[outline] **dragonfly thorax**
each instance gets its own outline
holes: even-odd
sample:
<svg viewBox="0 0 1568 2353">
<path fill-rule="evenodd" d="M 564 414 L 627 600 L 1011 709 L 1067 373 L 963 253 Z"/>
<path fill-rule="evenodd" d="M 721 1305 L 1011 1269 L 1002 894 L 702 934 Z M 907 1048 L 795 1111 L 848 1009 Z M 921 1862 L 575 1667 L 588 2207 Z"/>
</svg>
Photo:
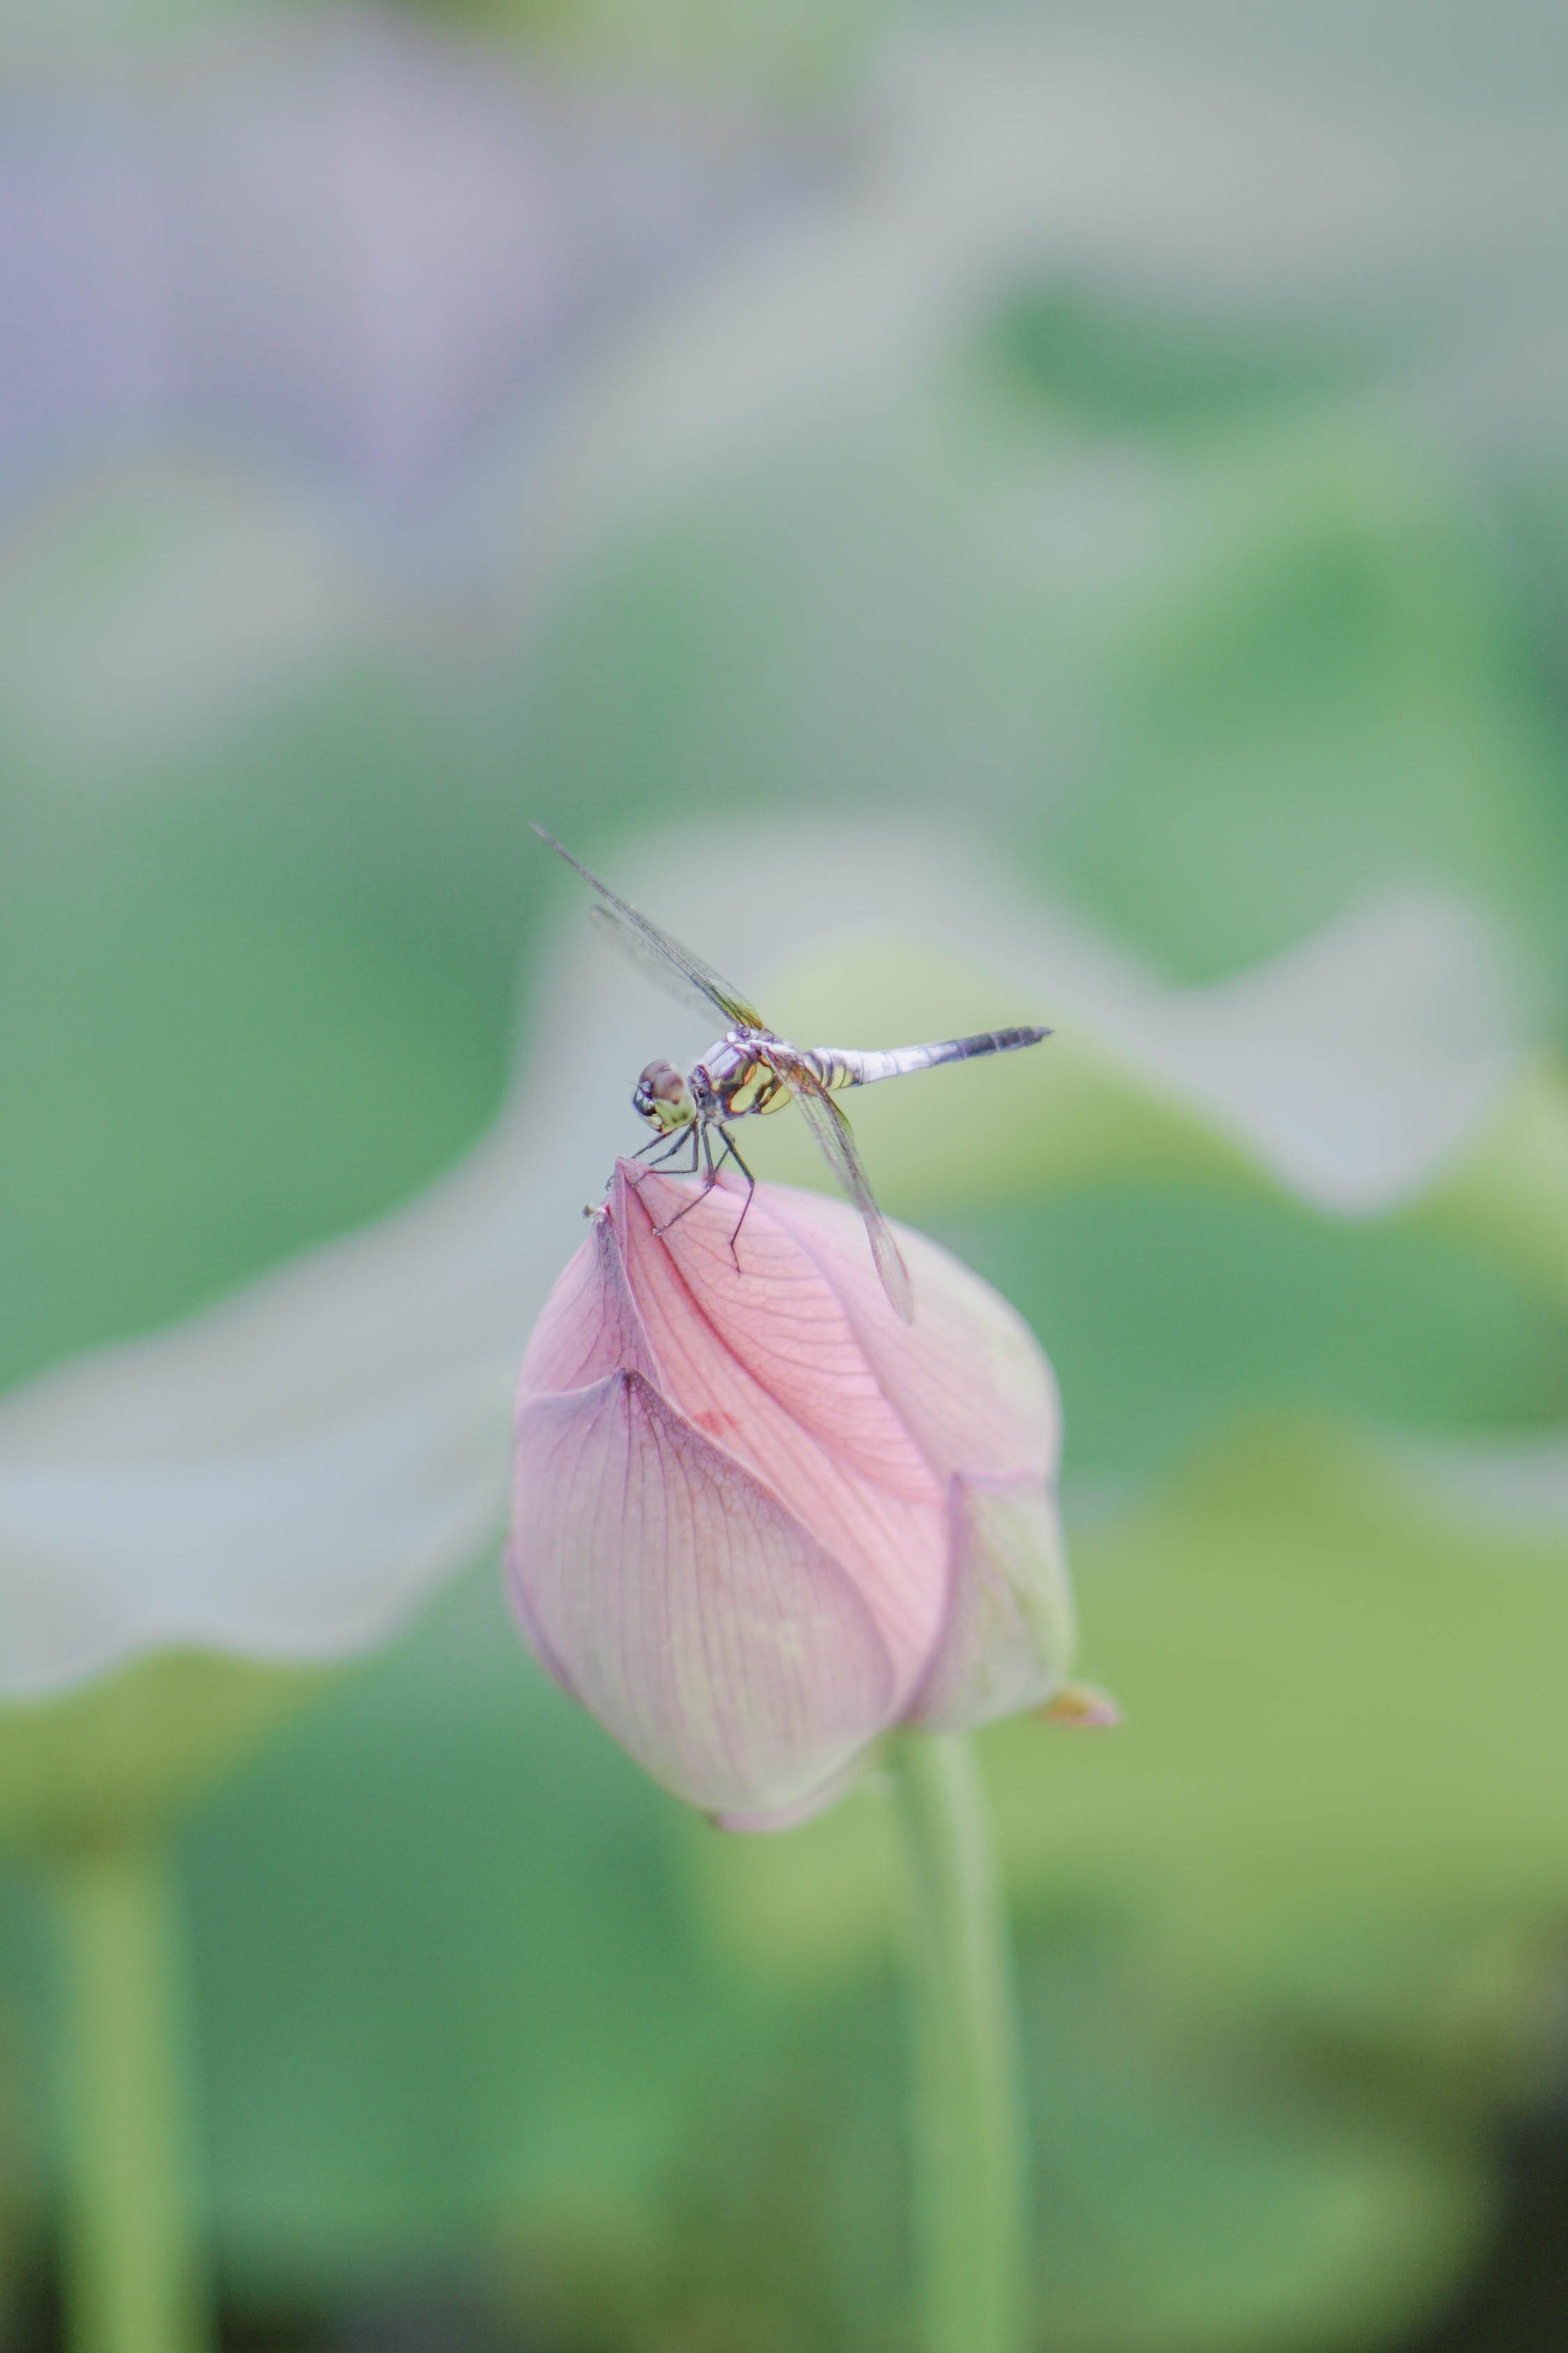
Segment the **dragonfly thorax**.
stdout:
<svg viewBox="0 0 1568 2353">
<path fill-rule="evenodd" d="M 687 1079 L 668 1060 L 651 1061 L 640 1074 L 631 1101 L 637 1114 L 661 1134 L 668 1134 L 696 1119 L 698 1107 Z"/>
<path fill-rule="evenodd" d="M 690 1076 L 700 1118 L 722 1121 L 747 1116 L 772 1108 L 786 1098 L 786 1092 L 766 1060 L 766 1048 L 781 1043 L 770 1030 L 735 1029 L 706 1051 Z"/>
</svg>

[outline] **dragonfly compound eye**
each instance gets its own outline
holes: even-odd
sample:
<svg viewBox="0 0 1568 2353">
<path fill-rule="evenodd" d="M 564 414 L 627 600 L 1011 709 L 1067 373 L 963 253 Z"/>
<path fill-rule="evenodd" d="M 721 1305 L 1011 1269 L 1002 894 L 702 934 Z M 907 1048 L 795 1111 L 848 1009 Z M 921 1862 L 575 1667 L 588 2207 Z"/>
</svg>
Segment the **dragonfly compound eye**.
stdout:
<svg viewBox="0 0 1568 2353">
<path fill-rule="evenodd" d="M 689 1122 L 695 1115 L 696 1107 L 685 1077 L 668 1061 L 660 1060 L 650 1063 L 641 1073 L 634 1092 L 633 1105 L 638 1115 L 660 1132 L 668 1132 Z"/>
</svg>

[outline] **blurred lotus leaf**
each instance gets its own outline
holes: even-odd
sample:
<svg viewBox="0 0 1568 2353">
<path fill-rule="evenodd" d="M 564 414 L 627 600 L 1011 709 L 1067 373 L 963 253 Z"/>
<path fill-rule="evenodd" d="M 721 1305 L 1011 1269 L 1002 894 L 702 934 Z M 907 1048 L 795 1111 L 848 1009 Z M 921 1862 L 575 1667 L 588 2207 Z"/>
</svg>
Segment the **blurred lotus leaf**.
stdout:
<svg viewBox="0 0 1568 2353">
<path fill-rule="evenodd" d="M 411 2257 L 470 2239 L 513 2204 L 578 2193 L 632 2198 L 654 2179 L 681 2132 L 693 2084 L 721 2073 L 755 2002 L 730 1996 L 694 1932 L 677 1857 L 682 1814 L 522 1660 L 493 1570 L 446 1594 L 416 1630 L 359 1670 L 214 1796 L 186 1830 L 183 1852 L 207 2082 L 214 2213 L 226 2259 L 242 2279 L 333 2285 L 400 2243 Z"/>
<path fill-rule="evenodd" d="M 447 1246 L 456 1208 L 487 1190 L 482 1166 L 398 1221 L 317 1254 L 162 1335 L 90 1355 L 10 1394 L 0 1409 L 0 1694 L 35 1701 L 149 1651 L 204 1649 L 261 1662 L 305 1664 L 345 1656 L 386 1637 L 439 1579 L 470 1557 L 498 1522 L 503 1488 L 508 1403 L 521 1315 L 503 1300 L 493 1310 L 483 1284 L 520 1239 L 512 1219 L 481 1227 L 479 1266 Z M 153 1730 L 158 1711 L 132 1709 L 131 1718 Z"/>
<path fill-rule="evenodd" d="M 1411 1224 L 1464 1245 L 1508 1267 L 1561 1310 L 1568 1301 L 1568 1079 L 1560 1052 L 1542 1051 L 1523 1061 L 1486 1117 L 1410 1214 Z"/>
<path fill-rule="evenodd" d="M 1286 312 L 1205 315 L 1160 301 L 1156 291 L 1099 283 L 1087 273 L 1076 280 L 1065 273 L 1020 287 L 1003 303 L 990 326 L 990 343 L 1002 365 L 1056 414 L 1090 430 L 1135 431 L 1159 438 L 1251 430 L 1280 406 L 1298 413 L 1309 401 L 1341 389 L 1346 378 L 1363 380 L 1391 357 L 1411 333 L 1411 318 Z"/>
<path fill-rule="evenodd" d="M 1079 2352 L 1360 2344 L 1407 2323 L 1437 2295 L 1469 2253 L 1488 2204 L 1472 2148 L 1445 2120 L 1365 2098 L 1246 2020 L 1220 2027 L 1172 2012 L 1154 1970 L 1100 1926 L 1078 1921 L 1027 1938 L 1018 1960 L 1035 2165 L 1036 2337 Z M 885 1984 L 817 1991 L 730 2057 L 729 2076 L 697 2087 L 682 2147 L 658 2184 L 636 2203 L 566 2194 L 519 2215 L 508 2230 L 508 2271 L 517 2316 L 547 2342 L 606 2342 L 637 2353 L 671 2345 L 742 2344 L 786 2352 L 828 2345 L 873 2353 L 900 2343 L 908 2276 L 902 2211 L 906 2166 L 897 2090 L 897 2005 Z"/>
<path fill-rule="evenodd" d="M 1535 989 L 1560 1004 L 1567 976 L 1556 913 L 1565 844 L 1555 807 L 1556 742 L 1544 692 L 1531 691 L 1511 586 L 1435 459 L 1424 458 L 1399 419 L 1376 402 L 1336 406 L 1224 438 L 1182 472 L 1180 525 L 1112 620 L 1093 770 L 1036 834 L 1073 897 L 1185 978 L 1218 976 L 1319 926 L 1353 897 L 1420 878 L 1461 887 L 1529 956 Z"/>
<path fill-rule="evenodd" d="M 857 1119 L 911 1215 L 960 1202 L 1038 1195 L 1151 1175 L 1302 1198 L 1327 1209 L 1365 1217 L 1421 1191 L 1489 1109 L 1515 1064 L 1521 1022 L 1495 941 L 1465 901 L 1434 893 L 1391 894 L 1353 910 L 1290 951 L 1205 988 L 1171 989 L 1058 905 L 1013 896 L 994 877 L 980 884 L 953 851 L 878 855 L 862 846 L 890 909 L 869 936 L 846 936 L 782 975 L 773 1018 L 794 1036 L 882 1041 L 900 1029 L 937 1036 L 1024 1017 L 1054 1019 L 1058 1033 L 1039 1050 L 942 1075 L 855 1098 Z M 792 1168 L 810 1165 L 795 1133 L 784 1127 Z M 984 940 L 984 973 L 957 961 Z"/>
<path fill-rule="evenodd" d="M 1206 2020 L 1163 1999 L 1157 1973 L 1091 1936 L 1056 1943 L 1047 1932 L 1034 1947 L 1026 1934 L 1020 1994 L 1031 2063 L 1027 2090 L 1036 2145 L 1036 2279 L 1050 2341 L 1089 2352 L 1363 2344 L 1410 2326 L 1461 2272 L 1489 2214 L 1480 2148 L 1459 2120 L 1426 2111 L 1418 2098 L 1380 2101 L 1364 2077 L 1337 2087 L 1319 2054 L 1291 2045 L 1253 2010 Z"/>
<path fill-rule="evenodd" d="M 118 1670 L 59 1699 L 35 1699 L 0 1708 L 0 1848 L 44 1853 L 163 1828 L 184 1805 L 322 1688 L 324 1672 L 184 1651 L 163 1651 Z"/>
</svg>

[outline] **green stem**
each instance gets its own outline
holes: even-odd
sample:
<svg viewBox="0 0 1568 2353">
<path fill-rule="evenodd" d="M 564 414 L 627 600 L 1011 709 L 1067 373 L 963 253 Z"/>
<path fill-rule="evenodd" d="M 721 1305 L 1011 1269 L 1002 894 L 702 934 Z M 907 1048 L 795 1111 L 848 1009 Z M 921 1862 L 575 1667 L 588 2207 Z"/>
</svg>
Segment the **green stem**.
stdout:
<svg viewBox="0 0 1568 2353">
<path fill-rule="evenodd" d="M 1005 1922 L 991 1858 L 984 1790 L 968 1743 L 960 1736 L 909 1733 L 895 1739 L 891 1754 L 907 1855 L 911 1904 L 911 1959 L 917 2246 L 921 2269 L 922 2353 L 1018 2353 L 1024 2324 L 1023 2135 L 1017 2108 L 1014 2029 Z"/>
<path fill-rule="evenodd" d="M 77 1846 L 58 1859 L 56 1879 L 69 1994 L 65 2286 L 69 2353 L 207 2353 L 213 2341 L 190 2196 L 190 2136 L 167 1857 L 158 1845 L 131 1838 Z"/>
</svg>

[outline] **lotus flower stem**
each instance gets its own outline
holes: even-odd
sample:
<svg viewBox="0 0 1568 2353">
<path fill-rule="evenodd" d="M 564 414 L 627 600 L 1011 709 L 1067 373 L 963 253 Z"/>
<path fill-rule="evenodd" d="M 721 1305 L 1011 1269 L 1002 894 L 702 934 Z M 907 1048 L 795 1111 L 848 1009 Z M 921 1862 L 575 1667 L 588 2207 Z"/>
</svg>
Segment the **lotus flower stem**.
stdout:
<svg viewBox="0 0 1568 2353">
<path fill-rule="evenodd" d="M 1017 2105 L 1015 2032 L 1005 1922 L 992 1860 L 984 1788 L 965 1736 L 910 1732 L 895 1738 L 890 1752 L 907 1856 L 910 1890 L 916 2230 L 921 2305 L 921 2353 L 1018 2353 L 1024 2323 L 1023 2137 Z"/>
<path fill-rule="evenodd" d="M 57 1883 L 67 1970 L 69 2064 L 65 2285 L 69 2353 L 209 2353 L 213 2341 L 190 2198 L 190 2137 L 167 1855 L 158 1842 L 129 1837 L 80 1844 L 58 1859 Z"/>
</svg>

